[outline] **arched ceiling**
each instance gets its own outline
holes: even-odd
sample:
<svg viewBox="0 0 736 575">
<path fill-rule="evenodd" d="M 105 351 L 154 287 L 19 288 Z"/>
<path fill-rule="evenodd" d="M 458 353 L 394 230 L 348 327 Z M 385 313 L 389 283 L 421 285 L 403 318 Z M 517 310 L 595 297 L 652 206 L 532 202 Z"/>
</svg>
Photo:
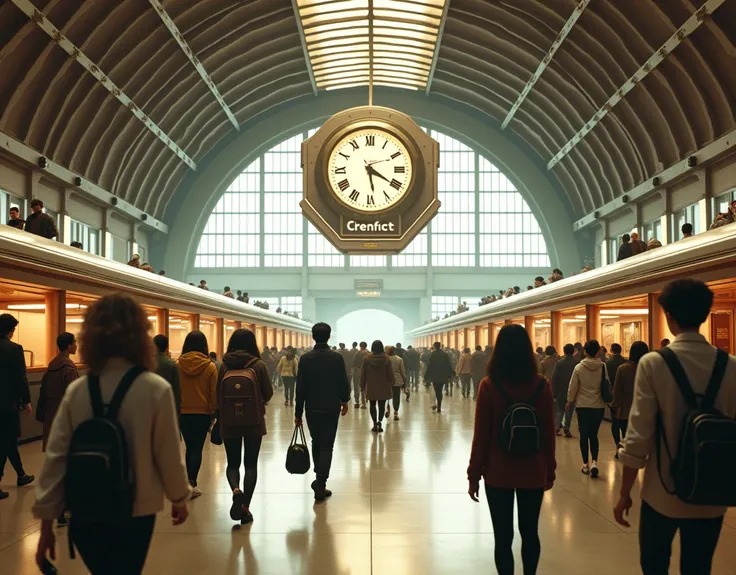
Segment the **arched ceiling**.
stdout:
<svg viewBox="0 0 736 575">
<path fill-rule="evenodd" d="M 269 109 L 296 99 L 315 96 L 292 0 L 164 0 L 159 2 L 213 82 L 210 87 L 155 10 L 156 0 L 6 0 L 0 7 L 0 130 L 158 218 L 166 217 L 166 205 L 182 181 L 235 126 L 216 96 L 216 91 L 241 127 Z M 581 217 L 736 127 L 736 0 L 725 0 L 715 13 L 686 38 L 551 169 L 569 198 L 575 217 Z M 591 0 L 506 128 L 518 134 L 545 165 L 585 126 L 617 91 L 704 4 L 706 0 Z M 500 126 L 580 0 L 450 0 L 430 91 L 484 111 L 493 125 Z M 108 90 L 38 25 L 51 23 L 90 61 L 93 72 L 102 71 L 124 95 Z M 140 117 L 119 100 L 128 97 Z"/>
</svg>

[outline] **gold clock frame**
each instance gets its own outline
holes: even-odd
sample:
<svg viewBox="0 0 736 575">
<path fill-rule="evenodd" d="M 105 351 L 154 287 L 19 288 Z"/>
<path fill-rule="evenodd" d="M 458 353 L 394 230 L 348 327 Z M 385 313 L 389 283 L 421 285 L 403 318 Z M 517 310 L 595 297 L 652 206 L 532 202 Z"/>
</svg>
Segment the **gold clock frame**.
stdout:
<svg viewBox="0 0 736 575">
<path fill-rule="evenodd" d="M 395 254 L 403 250 L 422 230 L 436 214 L 440 207 L 437 191 L 437 174 L 439 166 L 439 145 L 406 114 L 389 108 L 374 106 L 361 106 L 340 112 L 331 117 L 313 136 L 302 143 L 301 152 L 303 175 L 303 198 L 300 204 L 304 215 L 341 253 L 360 254 Z M 329 159 L 334 146 L 344 137 L 352 132 L 373 127 L 386 131 L 401 141 L 408 151 L 412 165 L 412 175 L 403 198 L 392 206 L 380 211 L 364 212 L 342 202 L 333 191 L 329 181 Z M 344 223 L 351 220 L 357 223 L 390 222 L 399 225 L 396 233 L 381 232 L 349 233 L 344 230 Z"/>
</svg>

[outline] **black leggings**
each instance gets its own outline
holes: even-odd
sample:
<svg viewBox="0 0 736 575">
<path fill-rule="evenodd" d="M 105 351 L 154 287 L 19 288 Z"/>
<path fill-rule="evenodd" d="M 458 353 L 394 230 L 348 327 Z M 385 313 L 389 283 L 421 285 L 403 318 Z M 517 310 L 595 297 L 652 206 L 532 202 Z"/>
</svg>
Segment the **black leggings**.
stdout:
<svg viewBox="0 0 736 575">
<path fill-rule="evenodd" d="M 387 400 L 370 400 L 370 413 L 374 424 L 381 423 L 384 416 L 385 409 Z"/>
<path fill-rule="evenodd" d="M 86 566 L 93 575 L 135 575 L 141 573 L 145 563 L 155 524 L 155 514 L 112 523 L 87 523 L 72 519 L 70 523 L 70 535 Z"/>
<path fill-rule="evenodd" d="M 294 392 L 295 388 L 296 378 L 291 376 L 282 376 L 283 381 L 285 390 L 285 401 L 294 401 Z"/>
<path fill-rule="evenodd" d="M 589 446 L 593 461 L 597 460 L 599 452 L 599 447 L 598 432 L 604 416 L 604 408 L 583 408 L 577 407 L 577 413 L 580 435 L 580 448 L 584 464 L 588 464 L 588 455 Z"/>
<path fill-rule="evenodd" d="M 435 392 L 437 407 L 439 409 L 441 409 L 442 399 L 443 395 L 442 393 L 445 382 L 433 382 Z"/>
<path fill-rule="evenodd" d="M 262 441 L 262 436 L 257 436 L 253 437 L 249 437 L 229 439 L 224 439 L 224 443 L 227 461 L 226 476 L 230 487 L 233 491 L 240 488 L 241 445 L 244 447 L 243 459 L 242 459 L 245 470 L 244 484 L 242 490 L 245 495 L 245 501 L 243 505 L 247 507 L 250 505 L 257 482 L 257 464 Z"/>
<path fill-rule="evenodd" d="M 514 535 L 514 525 L 513 516 L 515 495 L 518 503 L 518 522 L 519 530 L 522 540 L 521 552 L 524 575 L 535 575 L 541 552 L 541 545 L 538 533 L 538 524 L 544 490 L 494 488 L 486 485 L 485 489 L 492 520 L 495 544 L 494 556 L 497 571 L 499 575 L 514 575 L 514 560 L 512 546 Z"/>
<path fill-rule="evenodd" d="M 202 461 L 202 452 L 212 420 L 212 416 L 205 414 L 182 414 L 179 418 L 180 429 L 185 443 L 185 462 L 189 481 L 193 486 L 197 486 L 197 479 Z"/>
<path fill-rule="evenodd" d="M 393 396 L 392 400 L 394 412 L 398 412 L 400 407 L 402 388 L 395 385 L 392 389 Z"/>
</svg>

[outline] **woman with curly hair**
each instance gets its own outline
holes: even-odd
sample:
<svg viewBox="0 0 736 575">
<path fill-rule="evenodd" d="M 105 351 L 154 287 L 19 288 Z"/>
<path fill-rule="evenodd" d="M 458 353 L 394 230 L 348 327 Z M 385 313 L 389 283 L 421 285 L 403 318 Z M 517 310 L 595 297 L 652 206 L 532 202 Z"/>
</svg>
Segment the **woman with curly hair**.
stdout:
<svg viewBox="0 0 736 575">
<path fill-rule="evenodd" d="M 101 298 L 87 310 L 80 338 L 82 358 L 89 374 L 72 382 L 66 390 L 51 428 L 33 511 L 35 517 L 43 521 L 35 560 L 41 570 L 47 554 L 55 559 L 55 539 L 52 524 L 65 508 L 65 480 L 67 472 L 67 459 L 73 434 L 78 426 L 93 417 L 90 389 L 98 388 L 103 404 L 109 405 L 120 382 L 130 373 L 133 380 L 120 405 L 117 419 L 123 430 L 135 485 L 132 517 L 103 523 L 70 518 L 70 537 L 92 575 L 115 573 L 138 574 L 142 572 L 153 532 L 156 514 L 164 509 L 164 498 L 171 500 L 173 524 L 178 526 L 188 518 L 187 501 L 191 495 L 179 442 L 179 435 L 172 389 L 168 382 L 153 372 L 156 366 L 154 346 L 149 335 L 150 323 L 143 308 L 126 294 L 113 294 Z"/>
</svg>

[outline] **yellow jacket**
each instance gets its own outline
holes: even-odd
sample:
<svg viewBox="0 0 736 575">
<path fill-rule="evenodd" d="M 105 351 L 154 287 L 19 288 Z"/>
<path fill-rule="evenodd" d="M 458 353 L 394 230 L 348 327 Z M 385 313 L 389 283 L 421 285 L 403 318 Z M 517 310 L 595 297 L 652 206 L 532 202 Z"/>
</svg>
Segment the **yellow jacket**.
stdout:
<svg viewBox="0 0 736 575">
<path fill-rule="evenodd" d="M 298 362 L 295 356 L 290 362 L 285 355 L 280 360 L 277 367 L 277 371 L 281 376 L 290 377 L 296 377 L 298 370 Z"/>
<path fill-rule="evenodd" d="M 180 377 L 181 397 L 181 414 L 214 414 L 217 404 L 216 388 L 218 375 L 216 366 L 209 357 L 199 352 L 193 351 L 180 356 L 177 362 Z"/>
</svg>

